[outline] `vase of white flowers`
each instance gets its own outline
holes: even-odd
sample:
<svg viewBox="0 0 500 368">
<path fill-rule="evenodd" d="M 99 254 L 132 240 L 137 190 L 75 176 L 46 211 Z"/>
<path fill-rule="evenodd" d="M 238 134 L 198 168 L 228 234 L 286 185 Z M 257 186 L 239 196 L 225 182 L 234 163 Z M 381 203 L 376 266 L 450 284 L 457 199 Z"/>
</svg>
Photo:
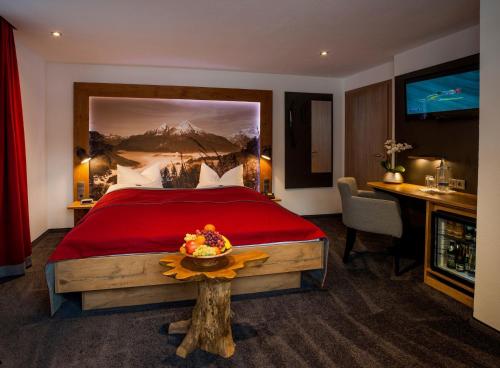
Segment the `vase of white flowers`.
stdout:
<svg viewBox="0 0 500 368">
<path fill-rule="evenodd" d="M 386 150 L 386 158 L 381 163 L 382 167 L 386 170 L 383 180 L 386 184 L 387 183 L 399 184 L 405 182 L 402 175 L 405 171 L 405 168 L 403 166 L 394 164 L 392 159 L 396 154 L 413 148 L 410 144 L 406 143 L 398 143 L 394 140 L 390 139 L 392 140 L 388 140 L 384 143 L 384 147 Z"/>
</svg>

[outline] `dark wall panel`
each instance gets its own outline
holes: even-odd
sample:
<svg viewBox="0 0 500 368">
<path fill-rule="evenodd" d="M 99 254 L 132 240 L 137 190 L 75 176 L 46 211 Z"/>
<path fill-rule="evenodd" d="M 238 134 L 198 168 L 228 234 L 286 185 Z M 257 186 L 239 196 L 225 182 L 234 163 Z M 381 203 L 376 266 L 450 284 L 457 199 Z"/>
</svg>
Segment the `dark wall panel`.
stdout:
<svg viewBox="0 0 500 368">
<path fill-rule="evenodd" d="M 395 137 L 398 142 L 407 142 L 413 145 L 415 149 L 398 154 L 397 161 L 407 168 L 405 175 L 405 181 L 410 183 L 424 185 L 425 175 L 435 175 L 435 168 L 440 163 L 431 159 L 415 159 L 408 156 L 445 157 L 451 166 L 452 178 L 463 179 L 467 182 L 465 192 L 472 193 L 477 193 L 479 129 L 479 117 L 435 119 L 407 119 L 405 115 L 405 82 L 410 79 L 442 72 L 451 71 L 464 66 L 478 64 L 479 55 L 472 56 L 400 76 L 396 78 L 395 95 Z"/>
</svg>

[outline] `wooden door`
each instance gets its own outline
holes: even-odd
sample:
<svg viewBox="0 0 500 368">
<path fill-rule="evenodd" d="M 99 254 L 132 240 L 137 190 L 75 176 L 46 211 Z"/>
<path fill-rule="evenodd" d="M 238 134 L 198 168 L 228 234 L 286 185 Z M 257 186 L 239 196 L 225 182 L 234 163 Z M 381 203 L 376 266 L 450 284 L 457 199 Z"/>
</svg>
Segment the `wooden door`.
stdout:
<svg viewBox="0 0 500 368">
<path fill-rule="evenodd" d="M 390 80 L 346 92 L 345 97 L 345 176 L 355 177 L 360 188 L 366 188 L 367 181 L 381 181 L 384 171 L 380 163 L 385 157 L 384 142 L 391 137 L 392 115 L 392 81 Z"/>
</svg>

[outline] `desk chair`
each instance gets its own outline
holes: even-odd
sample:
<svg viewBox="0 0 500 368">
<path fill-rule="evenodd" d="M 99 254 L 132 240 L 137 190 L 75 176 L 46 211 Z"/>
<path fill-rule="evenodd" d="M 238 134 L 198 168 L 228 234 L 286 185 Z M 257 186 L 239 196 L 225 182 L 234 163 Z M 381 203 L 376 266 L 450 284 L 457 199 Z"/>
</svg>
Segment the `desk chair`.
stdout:
<svg viewBox="0 0 500 368">
<path fill-rule="evenodd" d="M 347 263 L 349 259 L 349 255 L 354 245 L 356 237 L 357 230 L 362 231 L 392 236 L 394 248 L 394 271 L 395 275 L 400 275 L 400 241 L 403 231 L 403 226 L 399 204 L 396 198 L 386 193 L 361 190 L 358 190 L 357 184 L 355 178 L 349 177 L 342 177 L 337 182 L 342 204 L 342 216 L 343 222 L 347 229 L 346 245 L 342 262 Z"/>
</svg>

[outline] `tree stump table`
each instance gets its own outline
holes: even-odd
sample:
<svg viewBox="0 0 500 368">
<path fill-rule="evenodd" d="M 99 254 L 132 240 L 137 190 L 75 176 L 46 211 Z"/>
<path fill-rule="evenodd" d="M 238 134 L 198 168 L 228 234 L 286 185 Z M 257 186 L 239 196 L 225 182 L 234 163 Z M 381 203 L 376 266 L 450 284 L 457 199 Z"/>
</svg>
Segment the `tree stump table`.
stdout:
<svg viewBox="0 0 500 368">
<path fill-rule="evenodd" d="M 235 348 L 231 328 L 231 311 L 230 307 L 231 285 L 231 280 L 237 276 L 236 271 L 245 267 L 262 264 L 270 257 L 262 251 L 248 251 L 232 255 L 217 258 L 217 263 L 209 267 L 201 267 L 194 262 L 193 258 L 187 257 L 181 254 L 169 255 L 160 260 L 160 264 L 168 268 L 163 274 L 181 281 L 196 281 L 198 285 L 198 294 L 196 304 L 193 310 L 192 319 L 170 323 L 168 333 L 171 334 L 187 333 L 185 337 L 176 351 L 177 355 L 184 358 L 191 352 L 197 348 L 227 358 L 234 354 Z"/>
</svg>

